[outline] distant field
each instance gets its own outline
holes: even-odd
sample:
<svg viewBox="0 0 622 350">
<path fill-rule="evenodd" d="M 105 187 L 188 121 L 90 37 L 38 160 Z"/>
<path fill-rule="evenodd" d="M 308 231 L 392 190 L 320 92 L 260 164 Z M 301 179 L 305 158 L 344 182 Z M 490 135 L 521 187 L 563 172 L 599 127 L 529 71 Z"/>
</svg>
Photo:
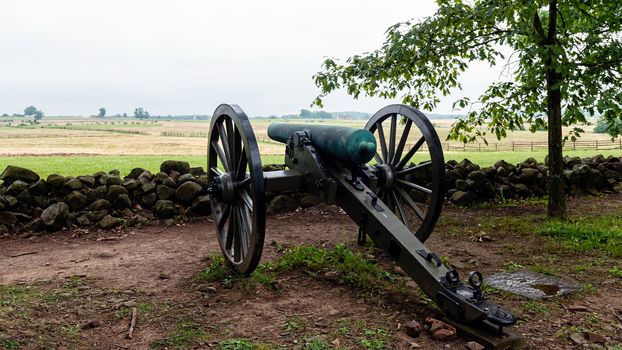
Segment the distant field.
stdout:
<svg viewBox="0 0 622 350">
<path fill-rule="evenodd" d="M 102 170 L 117 169 L 124 173 L 138 166 L 156 171 L 162 161 L 168 159 L 181 159 L 189 161 L 193 166 L 205 166 L 207 138 L 198 136 L 208 135 L 210 121 L 168 121 L 164 120 L 148 121 L 129 119 L 63 118 L 44 119 L 41 125 L 29 125 L 27 120 L 15 119 L 9 123 L 0 119 L 0 169 L 9 164 L 27 167 L 43 174 L 58 173 L 69 175 L 87 174 Z M 495 146 L 496 139 L 489 139 L 490 145 L 480 144 L 464 144 L 445 140 L 453 120 L 433 120 L 443 146 L 446 160 L 467 158 L 481 165 L 489 165 L 502 158 L 514 164 L 532 156 L 542 162 L 546 154 L 546 149 L 538 146 L 525 149 L 517 146 L 515 151 L 508 150 L 511 143 L 546 142 L 547 136 L 546 132 L 519 131 L 510 133 L 508 137 Z M 252 120 L 253 129 L 257 137 L 264 164 L 282 162 L 284 146 L 267 139 L 267 128 L 270 123 L 284 121 L 276 118 L 275 120 Z M 599 149 L 566 151 L 568 155 L 590 156 L 598 154 L 622 155 L 622 142 L 611 143 L 605 135 L 588 132 L 580 140 L 600 140 Z M 296 120 L 297 123 L 309 123 L 317 125 L 340 125 L 362 128 L 367 121 L 319 120 Z M 419 136 L 414 134 L 407 142 L 407 147 L 413 144 Z M 163 135 L 171 132 L 188 137 Z M 134 129 L 141 134 L 127 134 Z M 404 126 L 399 125 L 398 136 Z M 425 158 L 414 158 L 417 162 Z M 27 124 L 21 127 L 15 127 L 20 124 Z M 496 146 L 500 151 L 493 152 Z"/>
</svg>

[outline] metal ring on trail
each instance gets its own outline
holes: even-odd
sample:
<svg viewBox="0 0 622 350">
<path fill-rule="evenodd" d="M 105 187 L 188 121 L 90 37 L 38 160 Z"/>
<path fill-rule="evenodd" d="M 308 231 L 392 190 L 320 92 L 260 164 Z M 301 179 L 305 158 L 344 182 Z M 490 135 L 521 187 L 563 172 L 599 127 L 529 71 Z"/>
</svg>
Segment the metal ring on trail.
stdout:
<svg viewBox="0 0 622 350">
<path fill-rule="evenodd" d="M 420 241 L 425 242 L 429 237 L 441 213 L 445 192 L 444 180 L 445 176 L 445 164 L 440 140 L 432 124 L 426 116 L 415 108 L 402 105 L 390 105 L 383 108 L 373 115 L 364 128 L 376 135 L 379 150 L 374 157 L 377 167 L 381 169 L 382 185 L 376 194 L 396 213 L 401 220 L 415 235 Z M 414 165 L 413 158 L 423 153 L 425 161 Z M 398 140 L 397 130 L 399 121 L 404 121 L 404 127 Z M 421 149 L 424 144 L 428 150 Z M 415 215 L 408 215 L 410 210 Z M 424 178 L 425 183 L 419 179 Z"/>
<path fill-rule="evenodd" d="M 218 242 L 227 261 L 241 274 L 248 274 L 253 271 L 259 262 L 262 254 L 265 232 L 266 206 L 263 173 L 260 155 L 255 136 L 248 118 L 240 106 L 223 104 L 215 110 L 210 125 L 208 145 L 208 178 L 210 185 L 210 199 L 213 216 L 216 226 Z"/>
</svg>

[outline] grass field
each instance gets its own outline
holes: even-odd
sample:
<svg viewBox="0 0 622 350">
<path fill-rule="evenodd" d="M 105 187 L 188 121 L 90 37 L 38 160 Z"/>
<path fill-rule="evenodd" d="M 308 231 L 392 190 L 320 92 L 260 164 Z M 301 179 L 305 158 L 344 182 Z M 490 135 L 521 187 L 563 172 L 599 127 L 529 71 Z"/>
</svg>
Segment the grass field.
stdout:
<svg viewBox="0 0 622 350">
<path fill-rule="evenodd" d="M 162 132 L 176 132 L 184 134 L 209 132 L 209 121 L 169 121 L 165 120 L 151 121 L 138 121 L 134 119 L 114 119 L 76 118 L 46 118 L 41 125 L 30 125 L 27 120 L 13 120 L 10 126 L 0 118 L 0 140 L 2 144 L 0 151 L 0 170 L 10 164 L 32 169 L 44 176 L 53 173 L 68 175 L 78 175 L 117 169 L 125 174 L 135 167 L 142 167 L 153 171 L 158 170 L 161 162 L 168 159 L 186 160 L 193 166 L 206 166 L 206 137 L 194 137 L 162 136 Z M 483 166 L 490 165 L 500 159 L 513 163 L 518 163 L 531 156 L 542 162 L 546 154 L 545 149 L 490 152 L 491 146 L 482 146 L 482 152 L 477 151 L 479 146 L 469 144 L 463 152 L 462 144 L 445 140 L 451 126 L 452 120 L 432 120 L 443 145 L 446 160 L 454 159 L 459 161 L 465 158 Z M 284 149 L 283 145 L 269 141 L 266 130 L 270 123 L 283 120 L 253 120 L 252 122 L 264 164 L 282 162 Z M 508 138 L 502 141 L 506 144 L 513 142 L 546 142 L 547 132 L 518 131 L 509 134 Z M 338 125 L 362 128 L 366 122 L 361 120 L 303 120 L 296 123 L 310 123 L 316 125 Z M 588 150 L 566 151 L 566 155 L 591 156 L 598 154 L 609 155 L 622 155 L 622 149 L 598 150 Z M 607 139 L 604 135 L 587 132 L 581 139 Z M 412 131 L 406 147 L 410 147 L 420 136 Z M 128 134 L 122 132 L 135 129 L 145 134 Z M 420 161 L 426 158 L 417 156 L 412 160 Z M 399 136 L 403 126 L 396 128 Z M 54 127 L 66 127 L 71 129 L 58 129 Z M 15 127 L 20 124 L 27 124 L 21 127 Z"/>
<path fill-rule="evenodd" d="M 13 165 L 27 168 L 33 170 L 43 177 L 55 173 L 70 176 L 92 174 L 98 171 L 109 171 L 115 169 L 120 171 L 124 175 L 129 173 L 131 169 L 138 167 L 157 172 L 162 162 L 170 159 L 188 161 L 192 167 L 201 166 L 206 168 L 207 162 L 205 155 L 136 155 L 86 156 L 6 156 L 0 157 L 0 171 L 8 165 Z M 446 154 L 446 160 L 453 159 L 459 161 L 466 158 L 477 164 L 484 166 L 492 165 L 498 160 L 503 159 L 511 163 L 518 163 L 529 157 L 533 157 L 539 161 L 543 161 L 546 154 L 543 150 L 542 152 L 459 152 Z M 283 164 L 283 155 L 263 155 L 262 164 Z M 585 157 L 595 155 L 595 151 L 578 151 L 569 153 L 569 155 Z M 621 156 L 622 152 L 612 153 L 617 156 Z"/>
</svg>

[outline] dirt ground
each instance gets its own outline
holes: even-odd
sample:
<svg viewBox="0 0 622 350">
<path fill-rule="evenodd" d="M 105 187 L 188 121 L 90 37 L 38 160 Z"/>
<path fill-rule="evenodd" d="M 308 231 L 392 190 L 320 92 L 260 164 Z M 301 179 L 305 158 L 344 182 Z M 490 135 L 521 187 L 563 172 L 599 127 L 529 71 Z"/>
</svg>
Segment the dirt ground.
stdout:
<svg viewBox="0 0 622 350">
<path fill-rule="evenodd" d="M 104 231 L 71 230 L 37 236 L 28 235 L 0 240 L 0 284 L 6 300 L 0 300 L 0 349 L 82 349 L 213 348 L 222 340 L 243 338 L 258 344 L 282 345 L 288 348 L 302 348 L 309 339 L 316 338 L 341 348 L 394 349 L 465 349 L 466 340 L 435 341 L 426 333 L 414 339 L 406 335 L 404 325 L 411 320 L 423 321 L 428 316 L 439 317 L 438 312 L 418 296 L 416 285 L 409 283 L 410 292 L 405 299 L 382 294 L 371 297 L 354 288 L 294 270 L 279 276 L 277 289 L 259 285 L 249 288 L 221 283 L 196 283 L 191 279 L 208 264 L 206 257 L 219 253 L 212 222 L 205 220 L 168 227 L 152 226 Z M 523 204 L 517 207 L 472 209 L 446 208 L 436 231 L 426 244 L 440 255 L 447 256 L 464 277 L 475 266 L 486 276 L 514 266 L 545 266 L 561 277 L 585 287 L 572 295 L 536 302 L 506 293 L 492 292 L 490 298 L 516 313 L 520 320 L 513 329 L 526 337 L 528 349 L 569 349 L 578 348 L 568 335 L 580 331 L 589 331 L 604 337 L 605 343 L 593 342 L 590 347 L 617 349 L 622 342 L 622 279 L 607 275 L 607 269 L 620 261 L 597 254 L 556 252 L 555 244 L 544 237 L 515 232 L 503 224 L 502 217 L 522 216 L 537 217 L 545 210 L 542 206 Z M 356 225 L 344 214 L 332 212 L 324 213 L 302 210 L 292 214 L 269 217 L 263 261 L 275 260 L 283 246 L 310 245 L 320 247 L 332 247 L 342 241 L 356 251 Z M 605 201 L 602 197 L 573 199 L 569 206 L 573 212 L 622 211 L 622 195 L 610 195 Z M 131 307 L 139 310 L 132 339 L 126 339 Z M 379 252 L 374 258 L 385 270 L 400 272 Z M 492 218 L 499 218 L 499 226 L 488 226 Z M 589 263 L 589 268 L 578 270 L 577 266 Z"/>
</svg>

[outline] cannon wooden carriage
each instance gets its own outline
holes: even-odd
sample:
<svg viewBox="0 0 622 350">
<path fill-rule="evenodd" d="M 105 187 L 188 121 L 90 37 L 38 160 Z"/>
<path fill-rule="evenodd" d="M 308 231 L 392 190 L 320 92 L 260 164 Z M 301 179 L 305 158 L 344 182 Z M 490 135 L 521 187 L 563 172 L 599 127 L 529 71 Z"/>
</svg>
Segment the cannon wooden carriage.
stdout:
<svg viewBox="0 0 622 350">
<path fill-rule="evenodd" d="M 226 259 L 240 274 L 250 274 L 260 261 L 264 242 L 266 218 L 266 192 L 305 192 L 317 195 L 323 202 L 340 206 L 359 226 L 358 241 L 361 245 L 369 237 L 397 263 L 444 312 L 448 321 L 466 336 L 474 337 L 491 348 L 503 348 L 516 342 L 519 337 L 503 328 L 512 325 L 518 320 L 513 314 L 488 300 L 481 291 L 482 275 L 476 271 L 470 273 L 465 286 L 456 270 L 445 267 L 438 256 L 424 245 L 440 215 L 445 193 L 445 165 L 440 141 L 431 123 L 422 112 L 404 105 L 390 105 L 375 113 L 363 129 L 336 126 L 278 123 L 269 125 L 268 137 L 285 144 L 284 171 L 263 171 L 257 140 L 246 115 L 239 106 L 223 104 L 216 109 L 212 117 L 208 141 L 209 193 L 218 241 Z"/>
</svg>

